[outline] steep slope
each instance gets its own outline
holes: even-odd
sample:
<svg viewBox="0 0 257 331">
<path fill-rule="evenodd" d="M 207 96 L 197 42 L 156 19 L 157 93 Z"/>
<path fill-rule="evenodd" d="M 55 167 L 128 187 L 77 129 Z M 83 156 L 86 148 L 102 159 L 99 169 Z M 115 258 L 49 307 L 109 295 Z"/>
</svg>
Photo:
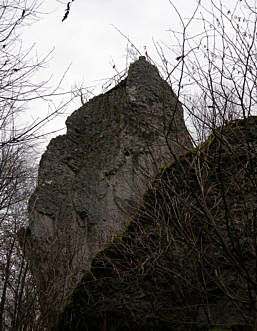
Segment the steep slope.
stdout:
<svg viewBox="0 0 257 331">
<path fill-rule="evenodd" d="M 256 228 L 257 200 L 257 117 L 251 117 L 247 119 L 234 121 L 216 130 L 202 146 L 186 154 L 162 170 L 144 196 L 144 200 L 136 215 L 124 232 L 120 234 L 110 246 L 98 254 L 92 262 L 91 269 L 84 277 L 74 292 L 71 303 L 66 308 L 55 330 L 114 330 L 208 330 L 214 327 L 228 330 L 256 330 L 256 309 L 257 281 L 256 276 L 257 232 Z"/>
</svg>

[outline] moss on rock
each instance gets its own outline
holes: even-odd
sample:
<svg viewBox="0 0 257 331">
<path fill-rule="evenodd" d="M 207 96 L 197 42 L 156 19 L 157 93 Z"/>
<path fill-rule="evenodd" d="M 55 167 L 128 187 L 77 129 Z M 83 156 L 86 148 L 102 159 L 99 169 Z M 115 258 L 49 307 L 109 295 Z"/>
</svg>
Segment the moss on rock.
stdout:
<svg viewBox="0 0 257 331">
<path fill-rule="evenodd" d="M 256 181 L 251 177 L 257 169 L 256 153 L 257 149 L 257 116 L 247 119 L 229 122 L 227 126 L 219 129 L 199 148 L 187 153 L 163 169 L 144 195 L 144 202 L 125 230 L 105 249 L 96 255 L 92 262 L 91 270 L 87 273 L 74 292 L 71 301 L 61 316 L 55 330 L 120 330 L 177 330 L 191 330 L 228 331 L 237 326 L 250 331 L 255 312 L 251 311 L 250 302 L 247 301 L 247 293 L 254 290 L 249 284 L 249 277 L 256 274 L 251 247 L 256 237 L 250 226 L 257 209 L 256 192 Z M 224 290 L 224 286 L 229 293 L 233 293 L 238 309 L 243 311 L 247 319 L 242 319 L 229 297 Z M 244 257 L 241 269 L 236 260 L 239 255 Z M 246 270 L 246 277 L 240 270 Z"/>
</svg>

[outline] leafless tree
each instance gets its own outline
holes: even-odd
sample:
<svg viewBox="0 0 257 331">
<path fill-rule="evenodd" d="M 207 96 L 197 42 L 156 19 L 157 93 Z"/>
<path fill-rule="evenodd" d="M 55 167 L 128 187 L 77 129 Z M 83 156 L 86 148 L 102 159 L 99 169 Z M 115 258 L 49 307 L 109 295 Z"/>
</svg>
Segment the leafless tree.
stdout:
<svg viewBox="0 0 257 331">
<path fill-rule="evenodd" d="M 56 96 L 66 95 L 59 88 L 59 84 L 53 88 L 48 88 L 48 82 L 37 82 L 34 78 L 35 73 L 48 61 L 49 54 L 40 59 L 33 55 L 33 46 L 28 49 L 24 49 L 21 36 L 23 27 L 29 26 L 38 19 L 39 2 L 35 0 L 7 0 L 1 2 L 0 7 L 0 330 L 42 330 L 40 323 L 40 315 L 35 286 L 20 246 L 23 242 L 18 243 L 17 232 L 27 221 L 27 201 L 35 183 L 35 175 L 36 163 L 32 160 L 36 158 L 33 148 L 44 135 L 42 128 L 53 118 L 64 111 L 64 107 L 67 102 L 63 102 L 60 106 L 53 106 L 51 111 L 43 117 L 39 115 L 32 116 L 28 112 L 29 103 L 37 98 L 47 105 Z M 37 119 L 29 120 L 33 117 Z"/>
<path fill-rule="evenodd" d="M 201 102 L 199 111 L 204 109 L 207 116 L 204 120 L 203 118 L 199 120 L 209 126 L 211 130 L 221 125 L 227 120 L 231 119 L 232 111 L 236 113 L 236 117 L 246 117 L 256 113 L 256 53 L 257 49 L 256 40 L 256 5 L 254 1 L 237 0 L 232 8 L 226 6 L 226 2 L 210 2 L 207 8 L 198 1 L 194 12 L 190 19 L 184 20 L 170 0 L 171 8 L 178 14 L 182 27 L 181 31 L 170 31 L 179 46 L 172 48 L 167 48 L 159 43 L 156 47 L 162 60 L 163 68 L 172 86 L 177 90 L 180 100 L 184 102 L 184 106 L 192 117 L 198 117 L 194 95 L 199 93 Z"/>
</svg>

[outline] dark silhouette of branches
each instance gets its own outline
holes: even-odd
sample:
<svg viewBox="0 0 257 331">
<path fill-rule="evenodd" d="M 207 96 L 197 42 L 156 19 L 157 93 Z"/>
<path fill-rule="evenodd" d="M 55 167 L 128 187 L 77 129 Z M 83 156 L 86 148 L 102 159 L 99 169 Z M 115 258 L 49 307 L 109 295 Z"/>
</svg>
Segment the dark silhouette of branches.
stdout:
<svg viewBox="0 0 257 331">
<path fill-rule="evenodd" d="M 64 16 L 63 17 L 62 22 L 67 19 L 70 12 L 70 7 L 72 2 L 74 2 L 74 0 L 73 0 L 69 2 L 68 1 Z"/>
<path fill-rule="evenodd" d="M 45 134 L 42 130 L 48 122 L 59 114 L 63 114 L 65 105 L 71 100 L 59 107 L 55 107 L 44 116 L 36 114 L 31 121 L 27 111 L 30 101 L 38 99 L 43 103 L 55 105 L 52 100 L 56 96 L 65 96 L 69 93 L 60 92 L 60 86 L 62 79 L 54 88 L 48 88 L 49 81 L 37 83 L 34 79 L 34 75 L 48 61 L 49 55 L 41 59 L 33 58 L 33 47 L 26 49 L 22 48 L 21 33 L 23 27 L 38 19 L 38 1 L 8 0 L 0 3 L 0 330 L 43 330 L 36 288 L 20 245 L 23 245 L 22 238 L 18 241 L 17 233 L 27 223 L 27 201 L 34 187 L 36 179 L 36 166 L 35 162 L 36 156 L 33 148 Z"/>
</svg>

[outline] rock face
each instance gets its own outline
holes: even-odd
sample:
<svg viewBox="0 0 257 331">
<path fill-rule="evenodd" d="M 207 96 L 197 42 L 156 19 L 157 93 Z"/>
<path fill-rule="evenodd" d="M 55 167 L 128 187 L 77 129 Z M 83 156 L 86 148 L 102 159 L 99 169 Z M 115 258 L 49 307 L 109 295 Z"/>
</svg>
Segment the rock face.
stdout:
<svg viewBox="0 0 257 331">
<path fill-rule="evenodd" d="M 73 290 L 84 274 L 90 267 L 92 258 L 111 241 L 114 236 L 122 230 L 140 202 L 140 197 L 148 184 L 161 167 L 171 161 L 191 147 L 191 141 L 184 123 L 182 107 L 172 89 L 160 76 L 156 67 L 147 62 L 143 56 L 129 67 L 127 78 L 109 92 L 95 97 L 71 115 L 66 121 L 67 134 L 52 139 L 40 162 L 37 187 L 29 202 L 29 228 L 24 232 L 25 240 L 25 252 L 36 281 L 42 307 L 54 307 L 47 318 L 50 324 L 67 303 Z"/>
<path fill-rule="evenodd" d="M 93 330 L 97 331 L 106 330 L 120 331 L 139 330 L 180 330 L 256 330 L 257 321 L 256 306 L 256 268 L 257 236 L 256 228 L 257 196 L 257 116 L 242 120 L 233 121 L 226 126 L 216 130 L 202 146 L 185 154 L 161 171 L 145 194 L 143 203 L 125 231 L 113 241 L 111 245 L 102 251 L 93 259 L 91 269 L 84 277 L 74 292 L 71 302 L 65 309 L 55 330 Z"/>
</svg>

